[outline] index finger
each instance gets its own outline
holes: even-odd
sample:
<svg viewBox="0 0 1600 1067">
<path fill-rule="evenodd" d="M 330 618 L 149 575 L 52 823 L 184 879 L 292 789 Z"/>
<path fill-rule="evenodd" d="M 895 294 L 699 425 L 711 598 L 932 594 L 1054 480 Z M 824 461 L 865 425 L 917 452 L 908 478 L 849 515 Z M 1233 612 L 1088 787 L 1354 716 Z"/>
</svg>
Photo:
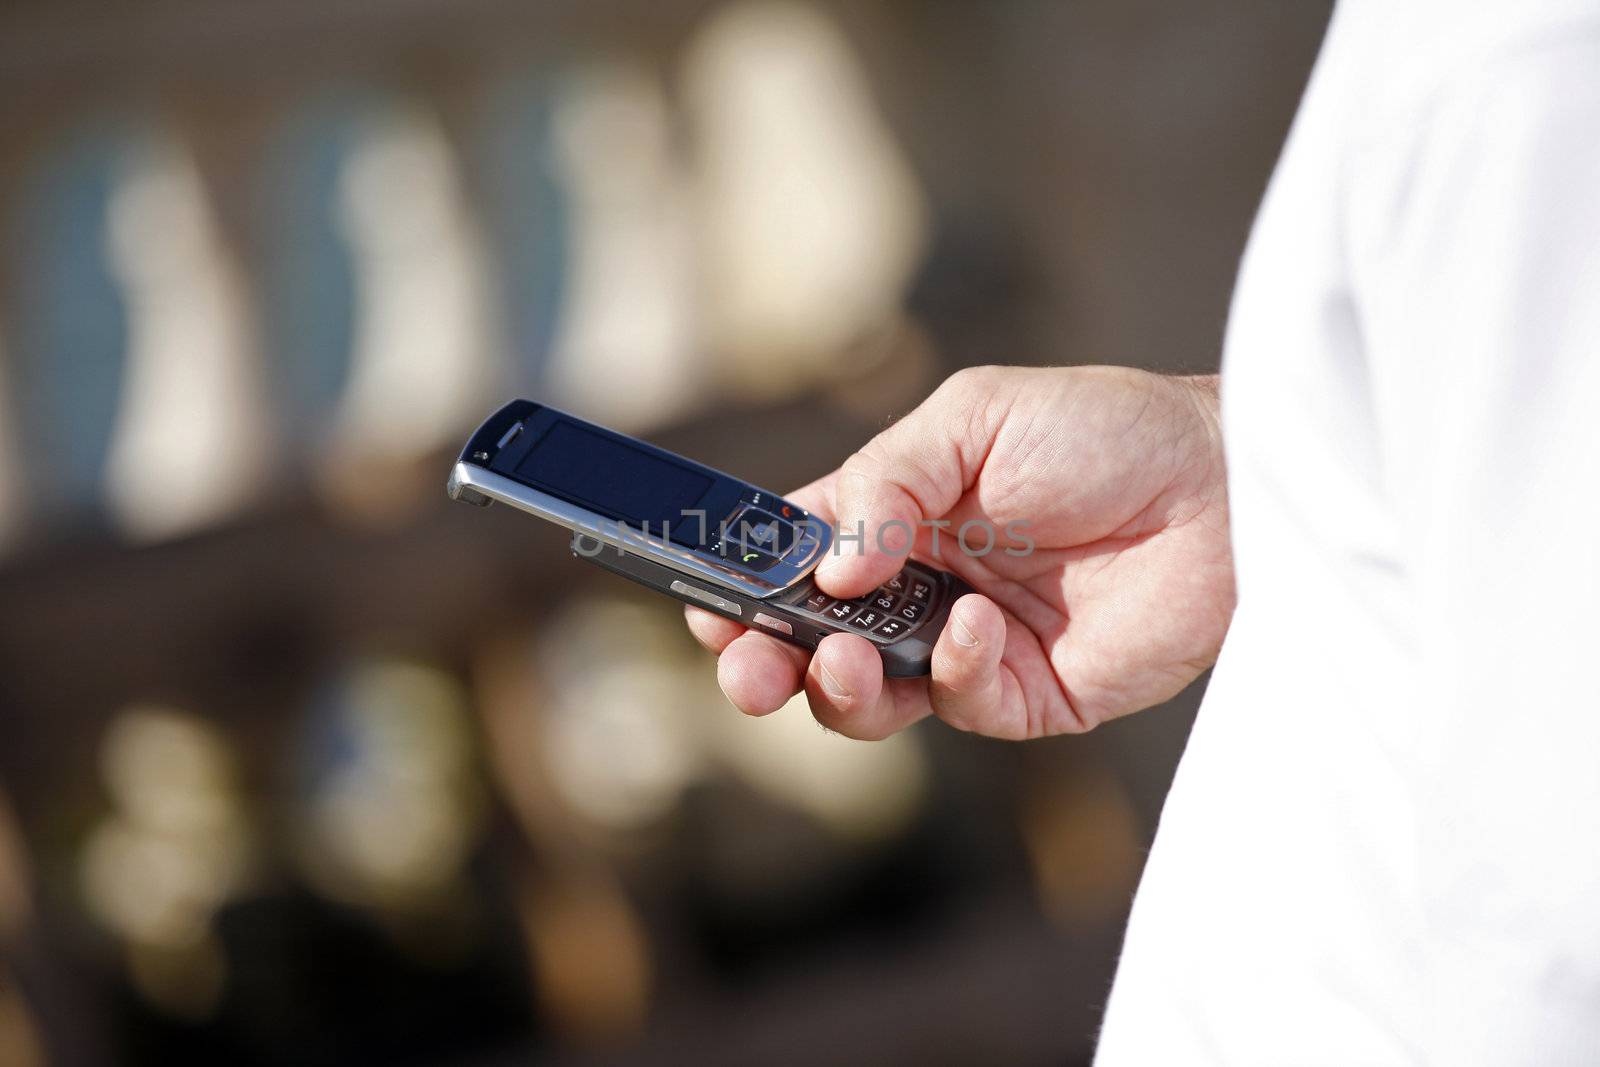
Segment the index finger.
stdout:
<svg viewBox="0 0 1600 1067">
<path fill-rule="evenodd" d="M 947 515 L 976 481 L 998 424 L 992 375 L 981 367 L 953 375 L 917 408 L 863 446 L 840 467 L 833 489 L 837 529 L 835 551 L 818 567 L 818 583 L 833 596 L 850 597 L 866 593 L 902 568 L 924 521 Z"/>
</svg>

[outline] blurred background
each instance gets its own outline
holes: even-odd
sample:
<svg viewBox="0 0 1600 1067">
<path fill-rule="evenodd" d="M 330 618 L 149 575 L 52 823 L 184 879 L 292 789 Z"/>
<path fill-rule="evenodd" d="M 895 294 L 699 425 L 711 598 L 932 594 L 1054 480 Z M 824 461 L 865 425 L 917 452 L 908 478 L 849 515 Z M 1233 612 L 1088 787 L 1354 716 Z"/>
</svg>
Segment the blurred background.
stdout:
<svg viewBox="0 0 1600 1067">
<path fill-rule="evenodd" d="M 824 734 L 798 702 L 761 721 L 734 712 L 672 604 L 572 559 L 558 531 L 509 510 L 452 506 L 442 490 L 453 453 L 480 418 L 513 394 L 551 401 L 781 490 L 818 476 L 957 367 L 978 363 L 1118 363 L 1190 373 L 1214 369 L 1236 260 L 1329 14 L 1329 3 L 1273 0 L 277 0 L 11 0 L 0 9 L 0 696 L 0 1064 L 1084 1063 L 1090 1054 L 1129 903 L 1199 692 L 1086 736 L 1019 745 L 982 741 L 929 722 L 879 745 Z"/>
</svg>

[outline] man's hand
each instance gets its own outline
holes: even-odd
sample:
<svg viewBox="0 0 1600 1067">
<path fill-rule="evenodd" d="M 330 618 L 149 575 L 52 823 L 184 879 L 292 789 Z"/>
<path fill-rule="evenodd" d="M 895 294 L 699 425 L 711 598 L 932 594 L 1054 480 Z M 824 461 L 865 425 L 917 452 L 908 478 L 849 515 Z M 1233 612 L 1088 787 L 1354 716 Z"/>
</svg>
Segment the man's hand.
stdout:
<svg viewBox="0 0 1600 1067">
<path fill-rule="evenodd" d="M 878 653 L 866 638 L 844 633 L 826 637 L 814 654 L 697 609 L 688 609 L 689 626 L 701 643 L 720 654 L 719 681 L 731 701 L 748 714 L 769 714 L 803 686 L 818 722 L 847 736 L 879 739 L 931 713 L 961 729 L 1012 740 L 1082 730 L 1172 697 L 1215 660 L 1235 602 L 1215 378 L 1172 378 L 1116 367 L 1061 369 L 976 368 L 953 375 L 922 405 L 855 453 L 838 471 L 792 495 L 798 503 L 849 532 L 865 526 L 863 543 L 846 542 L 818 568 L 817 582 L 838 598 L 864 594 L 901 569 L 903 553 L 881 551 L 876 531 L 895 549 L 907 525 L 919 531 L 913 555 L 961 576 L 977 591 L 958 600 L 935 648 L 929 679 L 885 679 Z M 974 518 L 997 533 L 994 549 L 981 557 L 961 550 L 954 533 Z M 981 551 L 988 535 L 973 533 L 968 545 Z"/>
</svg>

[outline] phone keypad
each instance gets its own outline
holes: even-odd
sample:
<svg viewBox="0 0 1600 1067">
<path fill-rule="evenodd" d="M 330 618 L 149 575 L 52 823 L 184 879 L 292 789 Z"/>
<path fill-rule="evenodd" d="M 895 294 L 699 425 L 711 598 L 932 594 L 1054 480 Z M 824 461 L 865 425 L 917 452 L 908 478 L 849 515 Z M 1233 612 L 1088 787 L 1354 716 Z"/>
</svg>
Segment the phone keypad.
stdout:
<svg viewBox="0 0 1600 1067">
<path fill-rule="evenodd" d="M 882 641 L 893 641 L 913 630 L 931 609 L 935 596 L 935 580 L 921 572 L 909 568 L 888 580 L 877 590 L 852 600 L 838 600 L 814 589 L 804 602 L 805 610 L 825 618 L 834 624 L 846 623 L 852 628 L 869 633 Z"/>
</svg>

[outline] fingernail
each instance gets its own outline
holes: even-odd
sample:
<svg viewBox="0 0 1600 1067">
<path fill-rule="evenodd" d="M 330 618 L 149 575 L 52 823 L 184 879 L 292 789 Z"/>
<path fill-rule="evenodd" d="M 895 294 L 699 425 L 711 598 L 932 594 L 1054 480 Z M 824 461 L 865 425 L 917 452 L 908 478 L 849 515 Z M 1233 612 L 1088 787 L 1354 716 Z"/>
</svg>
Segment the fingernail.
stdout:
<svg viewBox="0 0 1600 1067">
<path fill-rule="evenodd" d="M 971 648 L 978 644 L 978 638 L 961 620 L 958 616 L 952 615 L 950 622 L 951 633 L 955 642 L 962 647 Z"/>
<path fill-rule="evenodd" d="M 818 664 L 820 681 L 823 689 L 831 697 L 838 699 L 849 699 L 850 693 L 828 669 L 825 665 L 819 662 Z"/>
</svg>

